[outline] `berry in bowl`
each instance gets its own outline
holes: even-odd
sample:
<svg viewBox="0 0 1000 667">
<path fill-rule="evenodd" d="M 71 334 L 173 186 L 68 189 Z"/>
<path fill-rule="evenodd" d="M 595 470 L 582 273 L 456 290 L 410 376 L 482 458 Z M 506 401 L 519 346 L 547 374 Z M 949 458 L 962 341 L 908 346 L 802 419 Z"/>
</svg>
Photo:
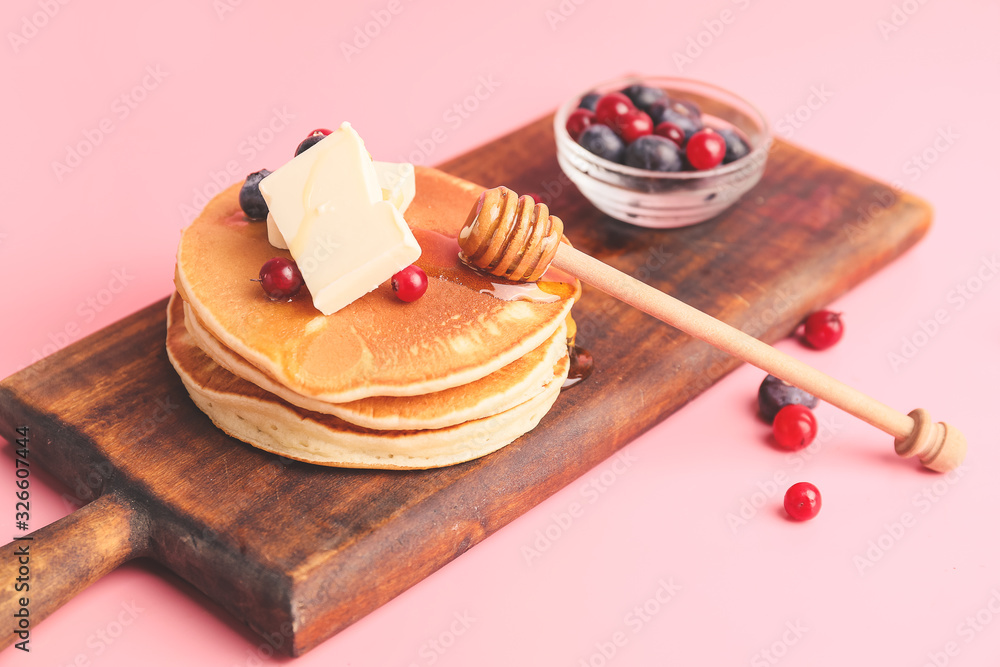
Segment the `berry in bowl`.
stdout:
<svg viewBox="0 0 1000 667">
<path fill-rule="evenodd" d="M 761 113 L 747 101 L 723 89 L 693 80 L 664 77 L 631 78 L 607 82 L 571 99 L 557 111 L 554 123 L 558 163 L 567 176 L 599 210 L 621 221 L 641 226 L 660 228 L 684 226 L 707 220 L 729 207 L 761 179 L 771 142 L 770 127 Z"/>
</svg>

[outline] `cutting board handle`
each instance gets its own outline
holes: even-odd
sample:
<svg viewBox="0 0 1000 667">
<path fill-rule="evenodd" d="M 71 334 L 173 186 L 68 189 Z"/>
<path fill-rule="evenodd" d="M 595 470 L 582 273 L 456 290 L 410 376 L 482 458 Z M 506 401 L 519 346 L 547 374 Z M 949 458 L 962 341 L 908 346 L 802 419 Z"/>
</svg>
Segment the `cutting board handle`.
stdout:
<svg viewBox="0 0 1000 667">
<path fill-rule="evenodd" d="M 26 536 L 20 537 L 0 548 L 0 650 L 28 639 L 30 648 L 30 630 L 79 592 L 123 563 L 143 553 L 148 543 L 148 524 L 143 513 L 118 494 L 113 492 L 103 496 L 65 517 Z"/>
</svg>

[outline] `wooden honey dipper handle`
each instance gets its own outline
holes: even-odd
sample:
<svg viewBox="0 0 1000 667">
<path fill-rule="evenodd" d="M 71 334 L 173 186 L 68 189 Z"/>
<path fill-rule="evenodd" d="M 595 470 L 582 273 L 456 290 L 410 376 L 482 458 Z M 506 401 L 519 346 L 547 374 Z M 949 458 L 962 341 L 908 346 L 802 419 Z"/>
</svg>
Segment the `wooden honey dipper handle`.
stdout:
<svg viewBox="0 0 1000 667">
<path fill-rule="evenodd" d="M 940 472 L 952 470 L 963 462 L 967 448 L 965 438 L 959 430 L 944 423 L 933 423 L 925 410 L 918 409 L 906 415 L 727 324 L 561 242 L 562 222 L 549 214 L 544 204 L 534 204 L 530 197 L 520 198 L 506 187 L 485 191 L 471 213 L 458 239 L 465 261 L 498 276 L 516 280 L 533 280 L 541 276 L 550 264 L 611 295 L 675 327 L 820 398 L 865 421 L 895 438 L 895 450 L 901 457 L 917 456 L 924 466 Z M 547 229 L 548 242 L 537 241 L 538 229 Z"/>
</svg>

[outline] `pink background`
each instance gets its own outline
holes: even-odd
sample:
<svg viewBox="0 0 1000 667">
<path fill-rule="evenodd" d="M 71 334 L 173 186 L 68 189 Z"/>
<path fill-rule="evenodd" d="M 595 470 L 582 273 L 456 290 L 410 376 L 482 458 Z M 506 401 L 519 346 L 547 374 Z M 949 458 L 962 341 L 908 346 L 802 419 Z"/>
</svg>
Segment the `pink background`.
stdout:
<svg viewBox="0 0 1000 667">
<path fill-rule="evenodd" d="M 962 428 L 971 442 L 965 474 L 942 478 L 894 457 L 888 437 L 826 405 L 816 411 L 825 429 L 805 455 L 784 454 L 766 445 L 767 430 L 750 409 L 762 372 L 745 366 L 624 450 L 625 459 L 606 462 L 422 583 L 298 660 L 298 665 L 701 665 L 992 664 L 1000 650 L 1000 537 L 997 532 L 1000 460 L 995 427 L 1000 334 L 997 213 L 988 206 L 997 191 L 1000 2 L 721 0 L 709 3 L 573 0 L 432 3 L 406 0 L 324 3 L 208 0 L 161 3 L 7 0 L 0 11 L 4 214 L 0 219 L 0 276 L 3 326 L 0 377 L 169 293 L 175 246 L 188 213 L 221 182 L 282 163 L 309 129 L 351 120 L 378 159 L 438 163 L 535 119 L 591 84 L 630 72 L 689 76 L 730 88 L 757 103 L 785 138 L 926 198 L 936 207 L 936 225 L 922 244 L 833 305 L 845 314 L 848 334 L 836 348 L 819 354 L 787 340 L 779 347 L 900 409 L 922 407 Z M 30 655 L 7 649 L 0 662 L 45 665 L 255 665 L 272 651 L 184 582 L 150 562 L 126 565 L 77 597 L 33 630 Z M 818 484 L 826 501 L 821 515 L 807 525 L 788 522 L 779 508 L 785 486 L 802 478 Z M 64 487 L 34 468 L 31 523 L 37 528 L 69 512 Z M 13 521 L 14 474 L 10 446 L 0 464 L 1 517 Z M 493 88 L 465 118 L 451 113 L 485 78 Z M 342 51 L 375 16 L 385 22 L 357 53 Z M 726 520 L 744 502 L 764 505 L 735 531 Z M 555 537 L 535 559 L 524 554 L 546 532 Z M 574 502 L 583 509 L 566 529 L 558 522 Z M 87 155 L 55 170 L 80 143 Z"/>
</svg>

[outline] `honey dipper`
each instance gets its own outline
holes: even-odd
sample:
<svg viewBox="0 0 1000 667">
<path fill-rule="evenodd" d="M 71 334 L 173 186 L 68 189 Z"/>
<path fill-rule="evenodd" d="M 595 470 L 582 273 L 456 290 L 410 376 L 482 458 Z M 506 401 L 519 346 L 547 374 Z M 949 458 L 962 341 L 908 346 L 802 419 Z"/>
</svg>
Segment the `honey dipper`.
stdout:
<svg viewBox="0 0 1000 667">
<path fill-rule="evenodd" d="M 546 205 L 518 195 L 505 186 L 484 191 L 472 210 L 459 236 L 463 261 L 493 275 L 515 281 L 536 282 L 550 265 L 572 274 L 581 280 L 673 326 L 822 399 L 867 422 L 895 438 L 895 452 L 902 457 L 917 456 L 924 467 L 946 473 L 961 464 L 966 454 L 966 439 L 959 430 L 943 422 L 934 423 L 926 410 L 917 409 L 905 415 L 788 355 L 562 242 L 563 221 L 549 213 Z"/>
</svg>

